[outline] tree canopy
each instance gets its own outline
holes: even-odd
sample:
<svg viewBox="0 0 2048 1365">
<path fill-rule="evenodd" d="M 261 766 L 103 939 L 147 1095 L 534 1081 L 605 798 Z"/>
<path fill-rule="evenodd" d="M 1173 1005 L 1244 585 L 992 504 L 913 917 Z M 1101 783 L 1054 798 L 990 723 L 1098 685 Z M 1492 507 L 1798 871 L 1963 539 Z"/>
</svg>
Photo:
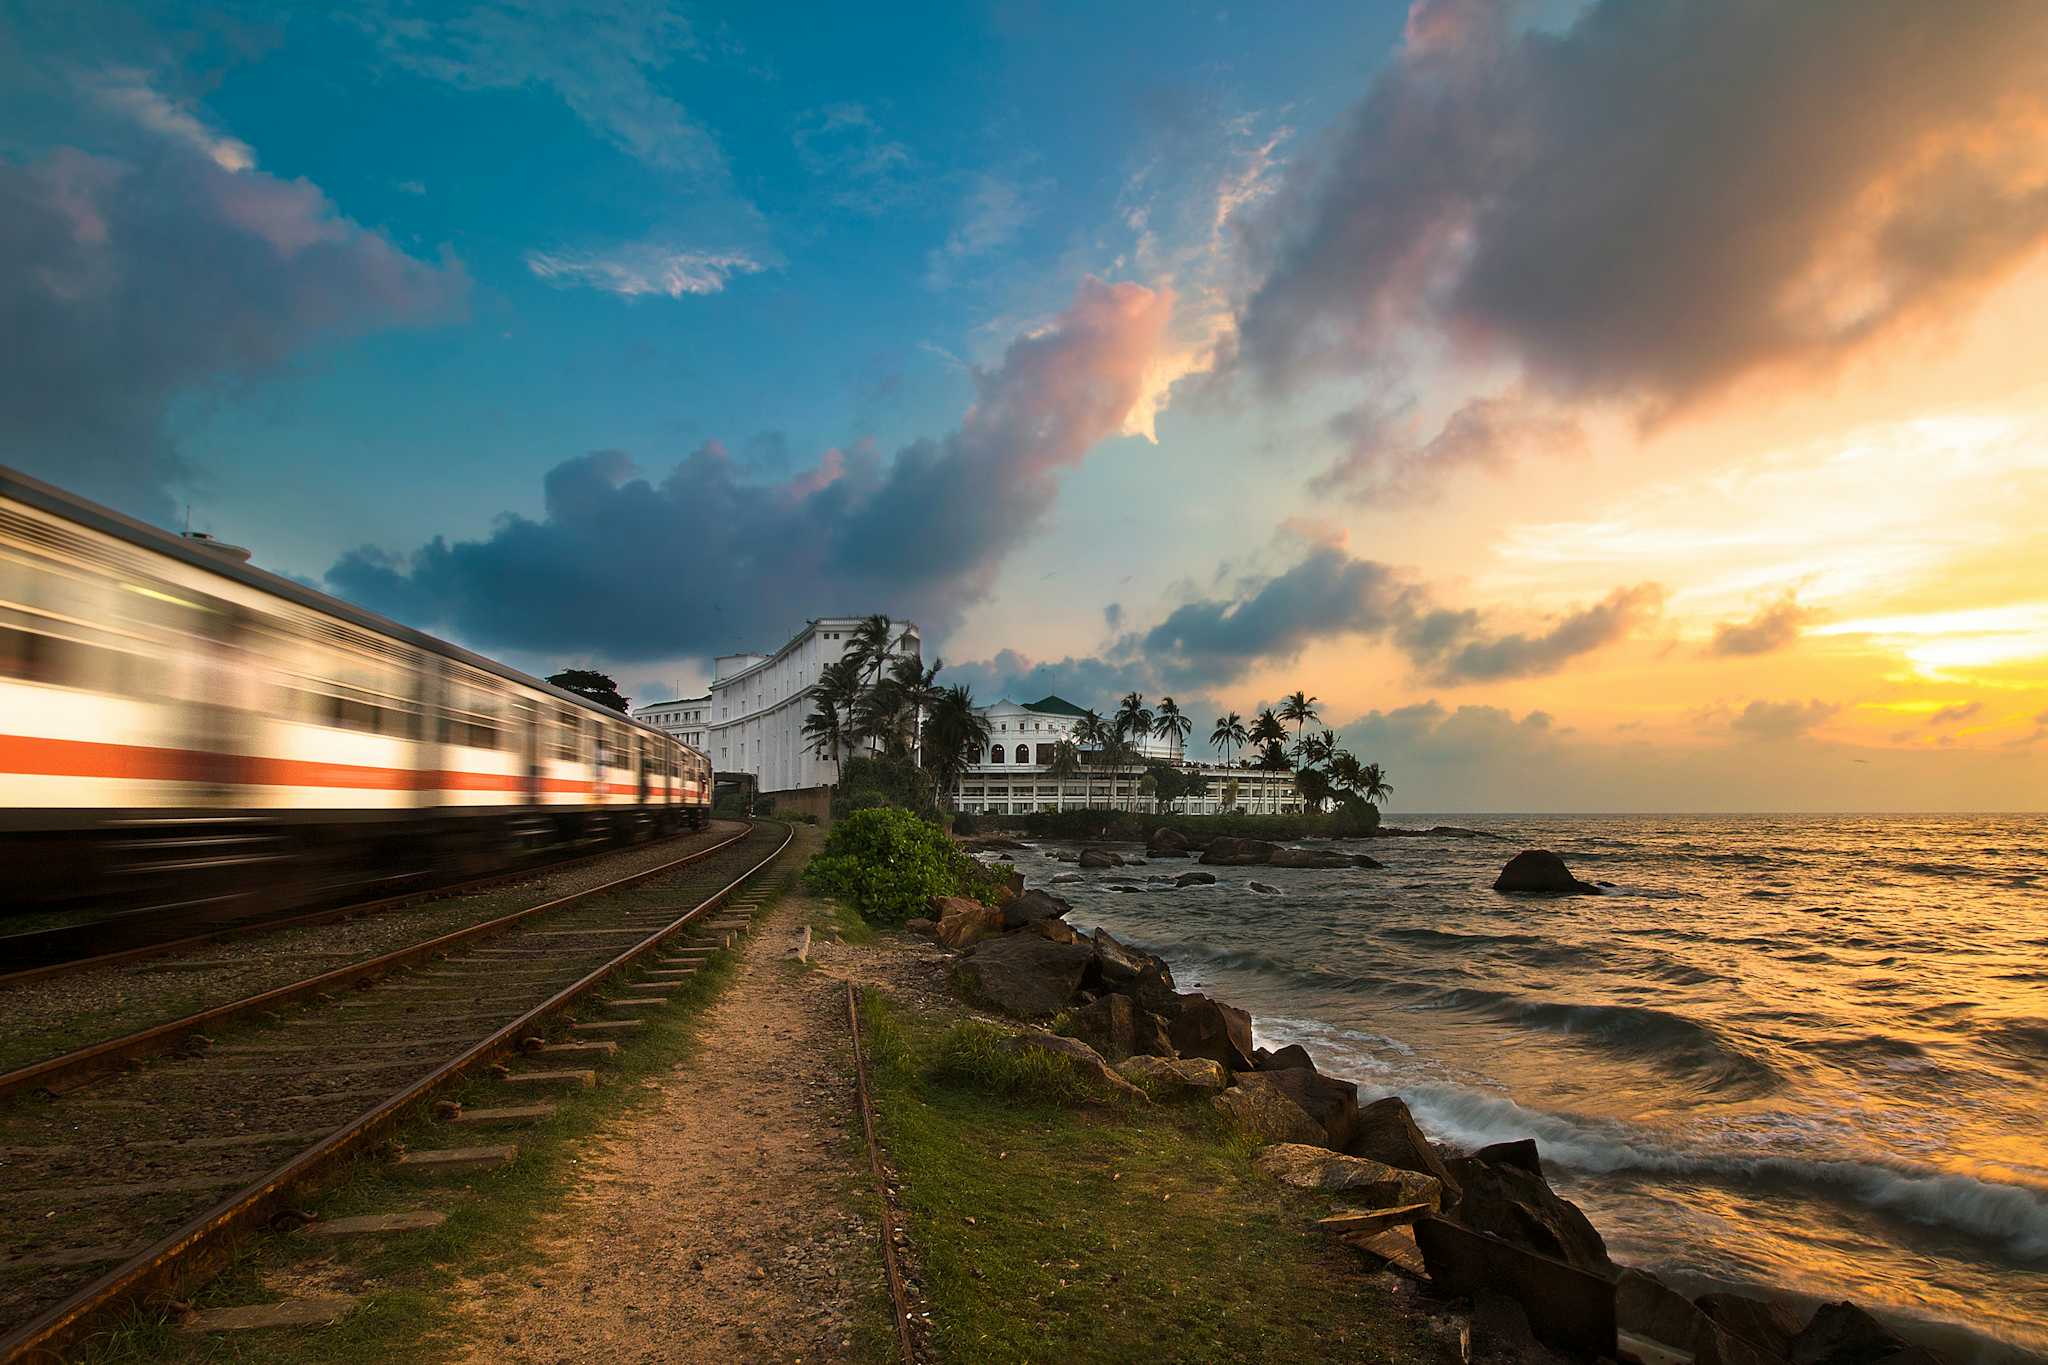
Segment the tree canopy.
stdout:
<svg viewBox="0 0 2048 1365">
<path fill-rule="evenodd" d="M 560 671 L 546 678 L 547 683 L 583 696 L 599 704 L 623 713 L 629 712 L 629 699 L 619 692 L 616 681 L 605 673 L 588 669 L 573 668 Z"/>
</svg>

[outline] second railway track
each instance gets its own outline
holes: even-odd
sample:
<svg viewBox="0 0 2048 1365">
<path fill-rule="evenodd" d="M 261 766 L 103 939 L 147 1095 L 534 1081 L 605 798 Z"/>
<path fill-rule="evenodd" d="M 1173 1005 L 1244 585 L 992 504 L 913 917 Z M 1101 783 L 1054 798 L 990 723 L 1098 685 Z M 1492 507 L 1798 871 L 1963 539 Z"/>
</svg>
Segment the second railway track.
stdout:
<svg viewBox="0 0 2048 1365">
<path fill-rule="evenodd" d="M 63 1342 L 95 1313 L 168 1285 L 343 1160 L 367 1146 L 438 1086 L 520 1048 L 547 1018 L 577 1005 L 582 1015 L 564 1041 L 544 1045 L 502 1078 L 508 1107 L 532 1102 L 557 1085 L 578 1085 L 607 1037 L 661 1004 L 692 967 L 690 952 L 645 974 L 628 990 L 609 989 L 646 966 L 643 958 L 775 860 L 790 839 L 785 827 L 765 824 L 672 870 L 641 875 L 514 923 L 353 989 L 346 982 L 134 1068 L 60 1096 L 20 1093 L 0 1107 L 0 1360 Z"/>
</svg>

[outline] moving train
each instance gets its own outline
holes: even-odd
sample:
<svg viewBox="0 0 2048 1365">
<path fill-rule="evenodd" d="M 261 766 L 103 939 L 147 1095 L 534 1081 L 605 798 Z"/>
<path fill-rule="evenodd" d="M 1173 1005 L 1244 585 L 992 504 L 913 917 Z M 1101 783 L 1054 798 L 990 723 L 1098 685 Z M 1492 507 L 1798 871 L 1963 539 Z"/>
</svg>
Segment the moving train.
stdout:
<svg viewBox="0 0 2048 1365">
<path fill-rule="evenodd" d="M 219 910 L 223 915 L 323 901 L 432 876 L 478 875 L 545 848 L 631 841 L 707 822 L 713 776 L 706 756 L 666 734 L 570 692 L 248 564 L 242 550 L 149 527 L 0 465 L 0 910 Z"/>
</svg>

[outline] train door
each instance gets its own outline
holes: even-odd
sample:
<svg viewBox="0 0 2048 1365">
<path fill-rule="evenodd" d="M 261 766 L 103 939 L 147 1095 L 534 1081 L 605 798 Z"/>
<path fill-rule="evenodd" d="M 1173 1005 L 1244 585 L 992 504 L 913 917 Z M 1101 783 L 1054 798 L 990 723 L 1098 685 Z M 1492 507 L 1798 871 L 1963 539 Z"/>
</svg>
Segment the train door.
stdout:
<svg viewBox="0 0 2048 1365">
<path fill-rule="evenodd" d="M 541 786 L 540 727 L 541 707 L 529 700 L 521 700 L 514 703 L 524 714 L 521 739 L 525 778 L 524 788 L 526 803 L 537 808 L 541 802 Z"/>
<path fill-rule="evenodd" d="M 643 807 L 648 804 L 649 790 L 648 754 L 647 737 L 643 734 L 635 733 L 638 777 L 638 803 Z"/>
</svg>

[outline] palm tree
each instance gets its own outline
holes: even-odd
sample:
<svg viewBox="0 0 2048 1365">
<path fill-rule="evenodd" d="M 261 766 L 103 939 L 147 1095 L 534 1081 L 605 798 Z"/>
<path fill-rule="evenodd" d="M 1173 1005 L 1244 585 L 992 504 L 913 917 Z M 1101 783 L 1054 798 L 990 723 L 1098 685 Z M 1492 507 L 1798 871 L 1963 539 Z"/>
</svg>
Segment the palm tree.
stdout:
<svg viewBox="0 0 2048 1365">
<path fill-rule="evenodd" d="M 812 685 L 811 694 L 816 706 L 804 723 L 803 731 L 818 756 L 839 763 L 841 750 L 859 743 L 855 718 L 862 699 L 861 665 L 858 658 L 850 652 L 821 669 L 818 681 Z"/>
<path fill-rule="evenodd" d="M 1344 750 L 1336 750 L 1328 760 L 1328 772 L 1333 786 L 1339 790 L 1359 795 L 1363 772 L 1362 766 L 1354 755 Z"/>
<path fill-rule="evenodd" d="M 1312 767 L 1302 767 L 1295 772 L 1295 784 L 1310 809 L 1319 811 L 1330 795 L 1331 786 L 1329 778 L 1321 771 Z"/>
<path fill-rule="evenodd" d="M 1109 752 L 1115 737 L 1109 723 L 1097 712 L 1091 708 L 1071 727 L 1075 742 L 1083 749 L 1093 749 L 1096 753 L 1096 765 L 1105 765 L 1110 757 Z M 1092 777 L 1088 787 L 1092 797 Z"/>
<path fill-rule="evenodd" d="M 1324 735 L 1309 734 L 1300 738 L 1294 746 L 1294 753 L 1301 766 L 1310 767 L 1323 762 L 1331 757 L 1333 749 L 1332 741 L 1334 736 L 1325 731 Z"/>
<path fill-rule="evenodd" d="M 890 666 L 890 682 L 902 706 L 913 714 L 909 717 L 916 761 L 923 767 L 922 736 L 925 716 L 944 690 L 935 681 L 943 666 L 943 659 L 934 660 L 927 668 L 916 656 L 904 655 L 896 658 Z"/>
<path fill-rule="evenodd" d="M 1047 775 L 1053 777 L 1059 784 L 1058 807 L 1063 810 L 1066 783 L 1082 771 L 1079 749 L 1072 740 L 1064 739 L 1055 742 L 1051 761 L 1046 770 Z"/>
<path fill-rule="evenodd" d="M 1393 789 L 1381 765 L 1375 762 L 1363 765 L 1359 772 L 1359 780 L 1354 789 L 1366 801 L 1376 806 L 1392 794 Z"/>
<path fill-rule="evenodd" d="M 1239 714 L 1233 711 L 1226 716 L 1218 717 L 1209 742 L 1216 748 L 1224 752 L 1226 766 L 1230 761 L 1231 753 L 1236 748 L 1249 742 L 1250 736 Z"/>
<path fill-rule="evenodd" d="M 1260 711 L 1249 733 L 1249 741 L 1270 750 L 1273 745 L 1284 745 L 1287 739 L 1285 728 L 1271 708 Z"/>
<path fill-rule="evenodd" d="M 978 760 L 988 746 L 990 735 L 987 720 L 977 713 L 971 690 L 965 686 L 956 685 L 939 690 L 923 725 L 922 746 L 938 789 L 942 793 L 954 792 L 967 765 Z"/>
<path fill-rule="evenodd" d="M 1135 736 L 1149 736 L 1153 731 L 1153 712 L 1145 706 L 1142 695 L 1134 691 L 1126 695 L 1120 703 L 1114 721 L 1114 728 L 1120 738 Z"/>
<path fill-rule="evenodd" d="M 886 615 L 874 614 L 864 618 L 850 634 L 845 654 L 858 660 L 857 670 L 866 685 L 872 687 L 880 684 L 884 667 L 891 653 L 892 635 L 892 622 Z M 879 737 L 868 731 L 871 751 L 878 747 L 872 742 Z"/>
<path fill-rule="evenodd" d="M 1180 799 L 1185 802 L 1194 802 L 1203 799 L 1206 794 L 1209 779 L 1197 768 L 1191 768 L 1184 771 L 1183 776 L 1185 784 Z"/>
<path fill-rule="evenodd" d="M 1302 727 L 1307 721 L 1317 718 L 1318 713 L 1314 705 L 1317 699 L 1299 690 L 1284 698 L 1278 709 L 1280 718 L 1295 725 L 1297 741 Z"/>
<path fill-rule="evenodd" d="M 1194 722 L 1182 713 L 1170 696 L 1163 699 L 1156 713 L 1153 726 L 1153 733 L 1180 746 L 1184 755 L 1186 739 L 1194 728 Z"/>
</svg>

